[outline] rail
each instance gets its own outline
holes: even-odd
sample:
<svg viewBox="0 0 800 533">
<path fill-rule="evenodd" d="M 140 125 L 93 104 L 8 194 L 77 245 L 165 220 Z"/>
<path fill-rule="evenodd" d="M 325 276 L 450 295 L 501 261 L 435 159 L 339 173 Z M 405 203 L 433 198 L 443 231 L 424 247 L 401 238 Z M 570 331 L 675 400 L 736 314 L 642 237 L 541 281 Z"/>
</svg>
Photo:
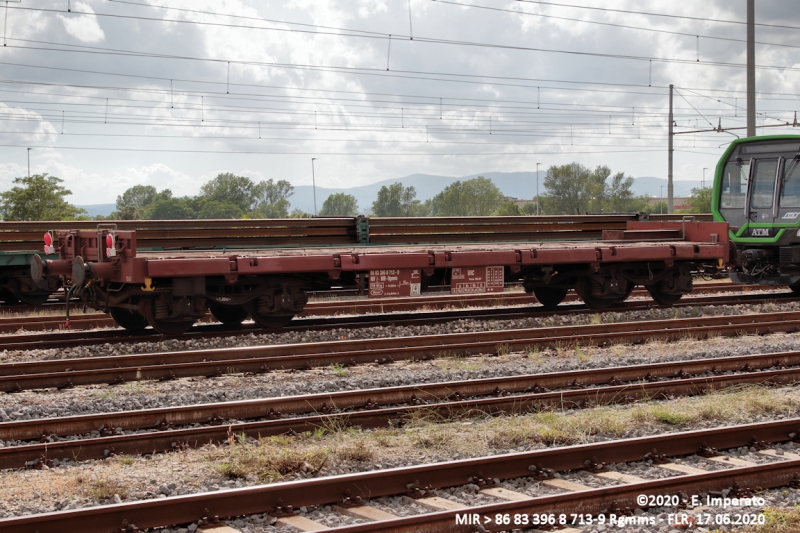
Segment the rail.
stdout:
<svg viewBox="0 0 800 533">
<path fill-rule="evenodd" d="M 431 412 L 444 417 L 475 415 L 523 413 L 531 409 L 555 408 L 565 409 L 597 404 L 627 403 L 644 399 L 688 396 L 750 384 L 795 383 L 800 373 L 800 351 L 616 367 L 400 386 L 371 389 L 182 406 L 5 422 L 0 423 L 0 439 L 7 443 L 0 451 L 0 469 L 33 466 L 39 461 L 62 457 L 84 460 L 103 458 L 109 449 L 118 454 L 142 454 L 173 450 L 177 443 L 188 448 L 226 441 L 231 431 L 256 438 L 314 430 L 334 421 L 351 426 L 379 427 Z M 111 428 L 133 434 L 116 434 Z M 88 436 L 97 431 L 101 436 Z"/>
<path fill-rule="evenodd" d="M 624 215 L 536 216 L 506 217 L 340 218 L 209 220 L 60 221 L 0 222 L 0 253 L 41 251 L 43 232 L 63 230 L 93 230 L 100 224 L 115 224 L 118 230 L 137 231 L 137 249 L 241 248 L 322 246 L 335 245 L 374 245 L 464 242 L 502 242 L 540 240 L 573 240 L 600 239 L 604 230 L 624 230 L 627 222 L 643 219 L 639 214 Z M 682 215 L 650 215 L 649 219 L 655 221 L 680 221 Z M 697 215 L 696 220 L 711 220 L 711 215 Z"/>
<path fill-rule="evenodd" d="M 336 504 L 364 494 L 371 499 L 387 496 L 422 493 L 478 481 L 479 485 L 493 486 L 491 480 L 531 477 L 550 479 L 554 473 L 585 468 L 589 465 L 640 461 L 650 453 L 673 457 L 694 454 L 701 449 L 728 450 L 757 443 L 764 446 L 787 442 L 797 435 L 800 418 L 774 421 L 572 446 L 351 474 L 308 479 L 221 491 L 0 519 L 0 533 L 31 533 L 43 531 L 80 531 L 87 533 L 133 530 L 133 524 L 140 528 L 189 523 L 205 518 L 248 515 L 266 512 L 273 516 L 293 515 L 292 510 L 303 506 Z M 342 532 L 381 531 L 475 531 L 474 526 L 454 527 L 456 514 L 468 512 L 488 516 L 504 513 L 604 513 L 613 502 L 622 509 L 644 507 L 635 497 L 641 494 L 697 494 L 730 489 L 734 481 L 737 487 L 766 489 L 796 485 L 800 459 L 791 458 L 762 464 L 682 475 L 562 494 L 536 497 L 451 511 L 443 511 L 339 528 Z M 493 531 L 509 530 L 508 525 L 486 524 L 486 529 Z"/>
<path fill-rule="evenodd" d="M 298 370 L 336 365 L 350 366 L 418 359 L 430 359 L 446 354 L 457 356 L 474 356 L 482 354 L 496 354 L 503 350 L 525 350 L 535 346 L 542 348 L 567 345 L 604 346 L 622 342 L 642 342 L 653 339 L 676 340 L 687 338 L 703 339 L 709 335 L 728 336 L 800 331 L 800 313 L 796 312 L 760 313 L 758 321 L 747 315 L 734 315 L 550 327 L 544 328 L 379 338 L 329 341 L 310 344 L 286 344 L 120 355 L 0 364 L 0 392 L 10 392 L 40 388 L 56 388 L 100 384 L 115 384 L 134 381 L 171 379 L 183 377 L 212 377 L 231 372 L 265 372 L 291 369 Z"/>
</svg>

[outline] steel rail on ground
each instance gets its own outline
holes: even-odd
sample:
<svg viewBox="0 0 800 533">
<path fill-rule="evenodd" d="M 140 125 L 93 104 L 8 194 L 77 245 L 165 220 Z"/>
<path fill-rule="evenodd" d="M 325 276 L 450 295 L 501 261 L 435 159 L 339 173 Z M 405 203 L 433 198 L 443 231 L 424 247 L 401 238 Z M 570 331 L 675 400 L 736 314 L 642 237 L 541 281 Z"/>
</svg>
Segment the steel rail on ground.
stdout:
<svg viewBox="0 0 800 533">
<path fill-rule="evenodd" d="M 0 423 L 0 441 L 29 441 L 43 438 L 46 442 L 0 447 L 0 468 L 20 468 L 27 464 L 45 464 L 52 458 L 68 457 L 80 460 L 103 458 L 111 454 L 140 454 L 171 451 L 179 447 L 195 447 L 225 441 L 232 433 L 260 437 L 313 430 L 337 420 L 342 424 L 365 427 L 378 427 L 403 420 L 413 414 L 436 413 L 461 416 L 473 413 L 498 415 L 525 412 L 535 408 L 572 408 L 595 404 L 625 403 L 645 399 L 702 394 L 744 384 L 785 384 L 800 381 L 800 351 L 618 367 L 402 386 L 276 398 L 203 404 Z M 54 438 L 89 434 L 95 431 L 111 435 L 61 442 Z M 114 435 L 114 431 L 153 430 L 162 431 L 131 435 Z M 210 421 L 213 425 L 199 428 L 179 427 Z M 260 422 L 240 422 L 253 419 L 268 419 Z M 738 373 L 721 376 L 725 371 Z M 698 373 L 715 375 L 697 377 Z"/>
<path fill-rule="evenodd" d="M 276 333 L 292 331 L 320 331 L 334 329 L 402 325 L 406 326 L 435 324 L 465 319 L 480 320 L 505 320 L 535 317 L 547 317 L 555 315 L 590 314 L 644 310 L 661 306 L 650 300 L 626 301 L 603 311 L 590 309 L 580 303 L 560 305 L 558 310 L 552 311 L 537 307 L 488 308 L 434 311 L 423 311 L 374 315 L 296 318 L 291 325 L 278 330 L 265 330 L 247 322 L 235 329 L 219 324 L 197 324 L 181 336 L 167 337 L 149 329 L 140 334 L 133 334 L 120 329 L 92 331 L 60 331 L 27 334 L 16 330 L 13 336 L 0 337 L 0 350 L 46 349 L 119 343 L 128 343 L 156 341 L 166 338 L 196 339 L 235 336 L 251 333 Z M 793 293 L 765 293 L 761 294 L 728 295 L 707 297 L 692 297 L 681 300 L 669 307 L 694 307 L 708 305 L 736 305 L 800 301 L 800 295 Z"/>
<path fill-rule="evenodd" d="M 460 355 L 497 354 L 500 350 L 528 349 L 532 347 L 571 346 L 604 346 L 622 342 L 644 342 L 652 339 L 673 340 L 690 337 L 703 338 L 709 335 L 734 336 L 749 334 L 800 331 L 800 311 L 751 315 L 733 315 L 541 328 L 370 339 L 329 341 L 310 344 L 294 344 L 197 350 L 148 354 L 66 359 L 0 364 L 0 391 L 10 392 L 34 388 L 64 387 L 103 383 L 115 384 L 129 381 L 169 379 L 179 377 L 216 376 L 231 372 L 265 372 L 273 370 L 300 369 L 328 366 L 332 364 L 350 365 L 416 359 L 431 359 L 443 354 Z"/>
<path fill-rule="evenodd" d="M 548 477 L 548 469 L 559 472 L 582 469 L 588 464 L 640 461 L 649 455 L 682 456 L 710 449 L 723 450 L 752 445 L 754 440 L 764 444 L 788 442 L 800 432 L 800 418 L 589 444 L 352 474 L 287 482 L 207 493 L 0 519 L 0 533 L 34 533 L 44 531 L 81 531 L 85 533 L 105 533 L 134 525 L 139 528 L 154 527 L 195 522 L 205 517 L 225 517 L 269 513 L 303 506 L 332 504 L 358 496 L 369 498 L 407 494 L 417 488 L 423 491 L 466 484 L 475 479 L 487 480 L 527 477 L 539 472 Z M 741 488 L 766 489 L 799 483 L 800 458 L 759 465 L 736 468 L 551 496 L 532 497 L 528 500 L 482 506 L 460 511 L 484 515 L 500 513 L 573 512 L 597 514 L 609 508 L 612 501 L 621 507 L 640 508 L 634 497 L 639 494 L 668 494 L 718 491 L 729 488 L 735 481 Z M 406 518 L 341 528 L 340 531 L 454 531 L 456 511 L 443 511 Z"/>
</svg>

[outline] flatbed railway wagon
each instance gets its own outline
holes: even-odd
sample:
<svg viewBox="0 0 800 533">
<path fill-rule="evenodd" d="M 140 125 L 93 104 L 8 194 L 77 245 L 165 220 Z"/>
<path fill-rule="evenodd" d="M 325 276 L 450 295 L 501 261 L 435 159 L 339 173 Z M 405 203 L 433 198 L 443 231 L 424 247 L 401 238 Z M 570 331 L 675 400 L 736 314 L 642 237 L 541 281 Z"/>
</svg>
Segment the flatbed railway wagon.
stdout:
<svg viewBox="0 0 800 533">
<path fill-rule="evenodd" d="M 249 317 L 261 328 L 281 328 L 304 309 L 308 290 L 360 289 L 372 297 L 419 295 L 433 286 L 448 286 L 453 294 L 501 292 L 506 282 L 519 282 L 546 307 L 555 307 L 574 289 L 588 306 L 602 309 L 624 301 L 636 285 L 644 285 L 659 304 L 670 305 L 692 290 L 692 272 L 717 270 L 729 261 L 728 224 L 721 222 L 706 222 L 687 217 L 677 220 L 666 221 L 624 221 L 623 228 L 602 230 L 602 240 L 562 241 L 538 239 L 536 233 L 517 233 L 513 242 L 487 232 L 477 243 L 435 243 L 422 232 L 414 238 L 406 235 L 401 242 L 420 241 L 415 244 L 394 244 L 390 235 L 376 247 L 377 242 L 260 249 L 192 250 L 137 250 L 137 232 L 105 227 L 88 230 L 57 231 L 53 245 L 58 260 L 32 256 L 31 277 L 37 283 L 57 278 L 89 307 L 108 312 L 123 327 L 134 332 L 149 326 L 164 334 L 182 334 L 208 310 L 222 323 L 235 326 Z M 407 228 L 436 223 L 410 219 Z M 395 226 L 403 226 L 402 219 L 395 219 Z M 469 218 L 459 223 L 469 226 Z M 519 217 L 520 221 L 537 217 Z"/>
<path fill-rule="evenodd" d="M 53 232 L 61 230 L 110 228 L 114 230 L 137 230 L 137 248 L 142 251 L 230 249 L 256 249 L 282 247 L 361 245 L 377 246 L 391 244 L 505 241 L 510 242 L 533 235 L 538 240 L 599 240 L 604 230 L 624 229 L 627 222 L 640 219 L 643 215 L 629 214 L 606 215 L 518 217 L 422 218 L 367 218 L 363 217 L 292 219 L 208 220 L 159 220 L 89 221 L 0 221 L 0 305 L 28 304 L 37 305 L 45 303 L 61 286 L 61 278 L 51 277 L 35 283 L 30 275 L 30 265 L 34 254 L 50 260 L 58 259 L 53 242 Z M 652 215 L 654 220 L 675 220 L 674 215 Z"/>
</svg>

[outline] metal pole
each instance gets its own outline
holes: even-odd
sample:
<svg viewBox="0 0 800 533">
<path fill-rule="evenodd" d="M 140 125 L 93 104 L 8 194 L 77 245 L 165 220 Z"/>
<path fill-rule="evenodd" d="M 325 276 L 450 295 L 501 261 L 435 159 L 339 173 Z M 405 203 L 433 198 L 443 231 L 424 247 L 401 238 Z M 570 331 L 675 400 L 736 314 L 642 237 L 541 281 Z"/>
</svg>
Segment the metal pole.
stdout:
<svg viewBox="0 0 800 533">
<path fill-rule="evenodd" d="M 314 162 L 316 158 L 312 158 L 311 163 L 312 161 L 312 184 L 313 188 L 314 208 L 314 215 L 317 216 L 317 209 L 316 194 L 315 181 L 314 166 Z"/>
<path fill-rule="evenodd" d="M 663 191 L 664 185 L 660 186 L 660 200 L 659 204 L 660 208 L 660 213 L 663 214 Z"/>
<path fill-rule="evenodd" d="M 752 137 L 756 135 L 756 112 L 755 89 L 756 80 L 755 71 L 754 14 L 754 0 L 747 0 L 747 73 L 746 77 L 747 93 L 747 136 Z"/>
<path fill-rule="evenodd" d="M 674 123 L 673 110 L 673 91 L 674 87 L 671 83 L 669 89 L 669 115 L 668 138 L 668 179 L 667 190 L 668 194 L 667 199 L 667 206 L 669 215 L 673 213 L 673 149 L 674 132 L 673 127 Z"/>
<path fill-rule="evenodd" d="M 537 167 L 536 174 L 536 213 L 538 217 L 539 215 L 539 169 L 540 163 L 536 163 L 536 169 Z"/>
<path fill-rule="evenodd" d="M 701 188 L 705 188 L 705 173 L 708 168 L 703 168 L 703 177 L 702 184 Z"/>
<path fill-rule="evenodd" d="M 28 172 L 28 178 L 30 178 L 30 150 L 31 152 L 32 148 L 27 148 L 27 154 Z"/>
</svg>

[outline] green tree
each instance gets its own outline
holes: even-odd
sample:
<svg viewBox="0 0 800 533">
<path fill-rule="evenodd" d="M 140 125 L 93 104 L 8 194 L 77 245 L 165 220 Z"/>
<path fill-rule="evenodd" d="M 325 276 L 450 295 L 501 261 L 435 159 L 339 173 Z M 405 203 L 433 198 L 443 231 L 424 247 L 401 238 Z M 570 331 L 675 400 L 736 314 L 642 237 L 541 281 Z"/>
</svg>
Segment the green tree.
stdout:
<svg viewBox="0 0 800 533">
<path fill-rule="evenodd" d="M 647 203 L 642 210 L 649 214 L 668 214 L 668 207 L 667 202 L 663 201 L 653 204 Z"/>
<path fill-rule="evenodd" d="M 195 211 L 192 206 L 192 198 L 186 197 L 180 198 L 162 198 L 155 201 L 147 208 L 145 215 L 147 219 L 156 220 L 169 220 L 192 219 L 196 218 Z"/>
<path fill-rule="evenodd" d="M 319 213 L 320 216 L 336 216 L 345 217 L 356 216 L 358 213 L 357 199 L 352 195 L 343 193 L 335 193 L 326 198 Z"/>
<path fill-rule="evenodd" d="M 424 211 L 419 200 L 416 199 L 416 192 L 413 186 L 404 187 L 402 183 L 397 182 L 388 186 L 384 186 L 379 190 L 376 201 L 373 202 L 372 209 L 373 216 L 380 217 L 399 217 L 422 216 Z"/>
<path fill-rule="evenodd" d="M 503 202 L 494 214 L 498 216 L 521 216 L 523 213 L 519 206 L 513 201 L 508 200 Z"/>
<path fill-rule="evenodd" d="M 605 182 L 610 173 L 610 168 L 603 166 L 599 166 L 593 171 L 577 163 L 566 164 L 566 165 L 549 167 L 543 184 L 549 193 L 543 198 L 543 206 L 548 214 L 571 214 L 580 215 L 592 210 L 599 210 L 605 202 L 606 186 Z"/>
<path fill-rule="evenodd" d="M 20 185 L 0 194 L 0 214 L 4 220 L 73 220 L 80 216 L 85 215 L 86 211 L 67 202 L 63 197 L 71 195 L 71 191 L 60 185 L 64 181 L 54 176 L 49 176 L 45 173 L 26 177 L 15 178 L 13 183 Z"/>
<path fill-rule="evenodd" d="M 306 212 L 299 208 L 296 208 L 292 210 L 293 211 L 289 214 L 288 218 L 312 218 L 312 214 Z"/>
<path fill-rule="evenodd" d="M 134 220 L 143 218 L 145 215 L 149 206 L 159 199 L 168 199 L 172 198 L 172 192 L 168 189 L 158 192 L 154 186 L 146 185 L 135 185 L 116 198 L 116 211 L 110 214 L 108 219 L 125 220 Z"/>
<path fill-rule="evenodd" d="M 137 207 L 133 205 L 125 205 L 110 214 L 109 219 L 112 220 L 138 220 L 142 218 L 145 210 Z"/>
<path fill-rule="evenodd" d="M 535 199 L 534 200 L 534 201 L 526 204 L 523 206 L 521 210 L 524 215 L 536 215 L 537 213 L 537 206 L 536 202 L 539 200 Z"/>
<path fill-rule="evenodd" d="M 253 211 L 247 215 L 251 218 L 288 218 L 290 203 L 288 199 L 293 193 L 293 186 L 286 180 L 273 181 L 273 179 L 260 182 L 253 187 Z"/>
<path fill-rule="evenodd" d="M 126 190 L 122 195 L 117 196 L 116 203 L 116 209 L 121 212 L 125 207 L 132 206 L 141 209 L 145 208 L 155 200 L 158 193 L 156 187 L 149 185 L 136 185 Z"/>
<path fill-rule="evenodd" d="M 430 204 L 433 216 L 488 216 L 495 212 L 505 200 L 504 196 L 491 180 L 481 176 L 463 182 L 457 181 L 448 186 L 431 200 Z"/>
<path fill-rule="evenodd" d="M 647 198 L 636 197 L 631 189 L 634 182 L 633 177 L 625 177 L 623 172 L 619 172 L 614 175 L 606 186 L 605 195 L 605 205 L 602 210 L 613 213 L 638 212 L 642 210 L 647 203 Z"/>
<path fill-rule="evenodd" d="M 238 206 L 242 212 L 250 212 L 256 202 L 256 186 L 250 178 L 242 176 L 237 176 L 231 173 L 222 173 L 202 186 L 200 196 L 207 201 L 228 202 Z"/>
<path fill-rule="evenodd" d="M 237 219 L 242 218 L 243 213 L 239 206 L 236 205 L 231 202 L 225 202 L 213 200 L 208 200 L 201 203 L 198 210 L 196 211 L 198 219 Z"/>
<path fill-rule="evenodd" d="M 712 188 L 693 188 L 691 191 L 691 195 L 687 200 L 690 206 L 690 210 L 684 210 L 682 211 L 694 214 L 711 213 Z"/>
</svg>

